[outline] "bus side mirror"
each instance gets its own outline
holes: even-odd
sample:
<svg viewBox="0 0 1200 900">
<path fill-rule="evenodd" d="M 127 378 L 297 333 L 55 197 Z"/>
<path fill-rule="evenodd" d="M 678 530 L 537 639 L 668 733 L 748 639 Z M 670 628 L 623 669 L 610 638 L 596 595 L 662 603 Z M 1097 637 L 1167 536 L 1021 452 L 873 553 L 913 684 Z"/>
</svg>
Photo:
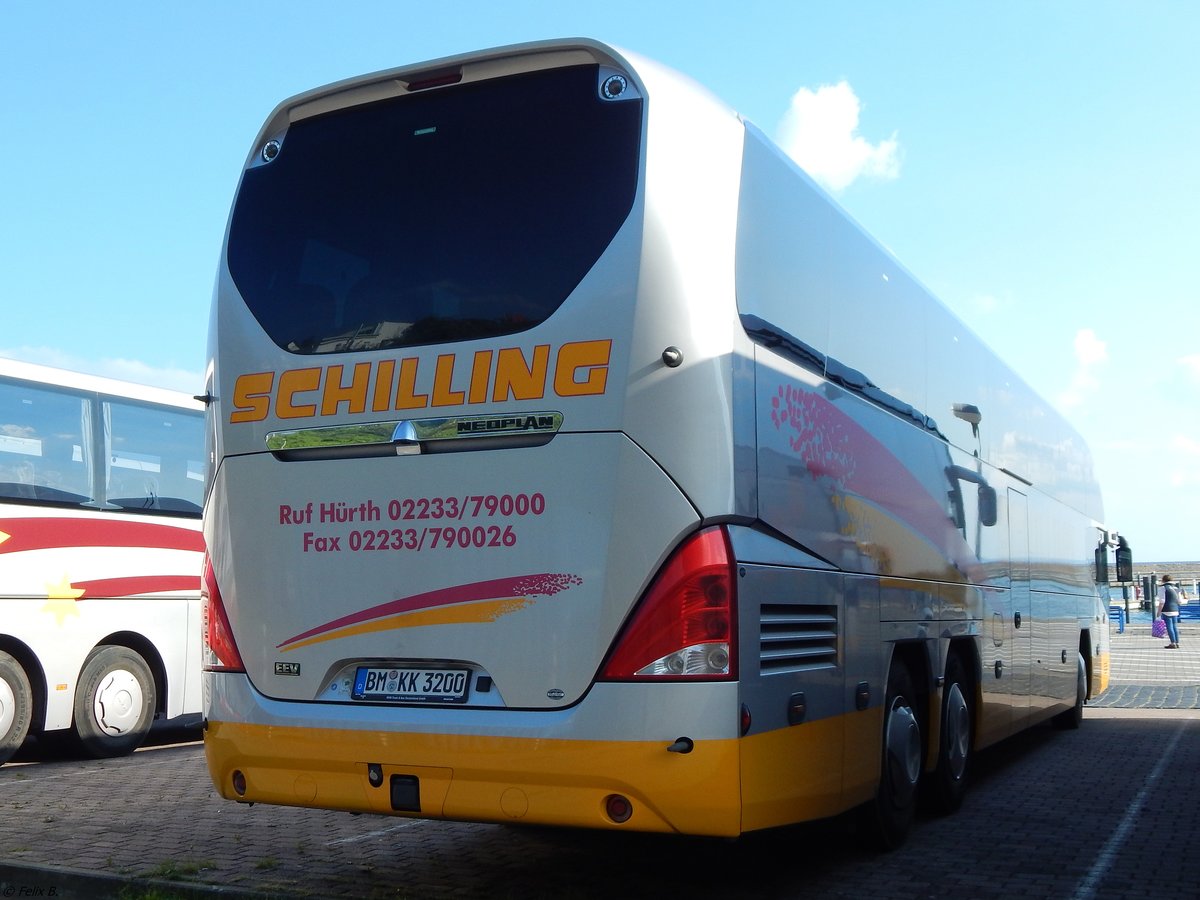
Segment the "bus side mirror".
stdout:
<svg viewBox="0 0 1200 900">
<path fill-rule="evenodd" d="M 978 487 L 978 512 L 980 523 L 986 527 L 994 526 L 997 521 L 997 494 L 995 489 L 985 484 Z"/>
<path fill-rule="evenodd" d="M 1120 583 L 1127 583 L 1133 581 L 1133 561 L 1131 548 L 1126 545 L 1117 547 L 1115 552 L 1116 564 L 1116 580 Z"/>
</svg>

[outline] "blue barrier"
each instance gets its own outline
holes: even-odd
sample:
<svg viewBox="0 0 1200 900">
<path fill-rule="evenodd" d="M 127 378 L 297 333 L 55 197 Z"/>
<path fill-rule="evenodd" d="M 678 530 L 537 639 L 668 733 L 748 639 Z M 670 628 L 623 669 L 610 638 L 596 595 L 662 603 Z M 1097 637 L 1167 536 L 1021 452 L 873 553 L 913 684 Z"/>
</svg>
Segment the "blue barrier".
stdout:
<svg viewBox="0 0 1200 900">
<path fill-rule="evenodd" d="M 1125 629 L 1125 611 L 1122 606 L 1114 605 L 1110 605 L 1109 610 L 1110 619 L 1116 619 L 1119 633 L 1123 633 Z"/>
</svg>

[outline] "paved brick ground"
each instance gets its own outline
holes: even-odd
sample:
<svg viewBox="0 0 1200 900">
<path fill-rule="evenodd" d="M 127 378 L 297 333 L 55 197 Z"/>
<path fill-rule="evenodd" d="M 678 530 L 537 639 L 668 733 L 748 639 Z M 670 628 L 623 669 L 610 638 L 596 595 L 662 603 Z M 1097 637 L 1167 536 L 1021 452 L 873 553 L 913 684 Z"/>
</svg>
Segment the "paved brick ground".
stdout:
<svg viewBox="0 0 1200 900">
<path fill-rule="evenodd" d="M 1180 623 L 1180 649 L 1166 649 L 1167 640 L 1152 637 L 1150 614 L 1135 611 L 1123 634 L 1111 627 L 1112 667 L 1109 691 L 1090 704 L 1098 708 L 1151 709 L 1200 709 L 1200 621 L 1186 620 Z"/>
<path fill-rule="evenodd" d="M 148 748 L 129 758 L 104 761 L 38 757 L 0 769 L 0 898 L 45 896 L 103 898 L 236 897 L 493 898 L 656 898 L 681 894 L 694 898 L 981 898 L 1037 897 L 1070 900 L 1158 900 L 1196 896 L 1200 878 L 1200 854 L 1160 850 L 1163 839 L 1175 846 L 1200 827 L 1200 725 L 1194 692 L 1200 670 L 1200 631 L 1184 634 L 1185 651 L 1165 651 L 1137 621 L 1113 639 L 1113 688 L 1089 708 L 1079 732 L 1039 727 L 978 755 L 973 788 L 962 811 L 948 818 L 921 818 L 908 845 L 883 856 L 864 847 L 852 827 L 842 820 L 786 829 L 733 842 L 350 816 L 341 813 L 231 804 L 214 797 L 199 744 Z"/>
</svg>

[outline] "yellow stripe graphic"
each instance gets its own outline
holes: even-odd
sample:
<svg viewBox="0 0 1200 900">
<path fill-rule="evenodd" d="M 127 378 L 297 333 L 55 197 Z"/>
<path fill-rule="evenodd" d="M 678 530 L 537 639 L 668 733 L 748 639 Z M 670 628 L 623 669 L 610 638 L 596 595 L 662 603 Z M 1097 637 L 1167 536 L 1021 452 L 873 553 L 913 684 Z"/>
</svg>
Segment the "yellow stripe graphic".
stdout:
<svg viewBox="0 0 1200 900">
<path fill-rule="evenodd" d="M 396 629 L 435 625 L 485 623 L 517 611 L 531 604 L 532 600 L 525 597 L 514 597 L 497 599 L 415 611 L 361 623 L 299 641 L 282 649 L 285 652 L 335 639 Z"/>
</svg>

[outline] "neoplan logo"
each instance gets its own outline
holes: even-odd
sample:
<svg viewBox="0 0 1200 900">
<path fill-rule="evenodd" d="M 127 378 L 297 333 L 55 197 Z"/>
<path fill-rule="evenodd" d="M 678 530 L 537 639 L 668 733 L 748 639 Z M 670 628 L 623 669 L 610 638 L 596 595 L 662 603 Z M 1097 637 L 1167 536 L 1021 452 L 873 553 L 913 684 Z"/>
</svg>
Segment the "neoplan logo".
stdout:
<svg viewBox="0 0 1200 900">
<path fill-rule="evenodd" d="M 553 431 L 558 427 L 556 417 L 547 415 L 529 415 L 527 416 L 511 416 L 491 418 L 480 418 L 457 422 L 457 431 L 458 435 L 489 433 L 500 433 Z"/>
</svg>

